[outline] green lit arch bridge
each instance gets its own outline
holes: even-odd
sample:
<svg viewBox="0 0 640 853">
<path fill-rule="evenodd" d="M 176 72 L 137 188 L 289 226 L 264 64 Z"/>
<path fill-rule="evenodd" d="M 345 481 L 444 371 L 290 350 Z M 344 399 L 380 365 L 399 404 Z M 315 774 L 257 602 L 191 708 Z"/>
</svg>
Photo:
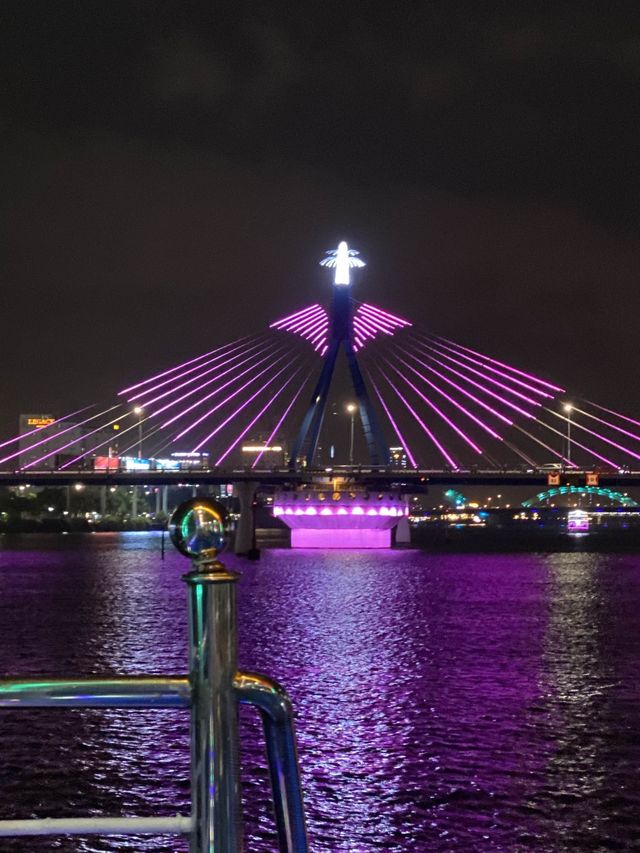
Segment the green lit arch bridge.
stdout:
<svg viewBox="0 0 640 853">
<path fill-rule="evenodd" d="M 523 507 L 534 507 L 558 497 L 570 495 L 578 497 L 602 497 L 615 504 L 628 508 L 636 508 L 640 505 L 636 500 L 618 489 L 605 486 L 586 486 L 564 485 L 549 488 L 538 493 L 533 497 L 522 502 Z"/>
</svg>

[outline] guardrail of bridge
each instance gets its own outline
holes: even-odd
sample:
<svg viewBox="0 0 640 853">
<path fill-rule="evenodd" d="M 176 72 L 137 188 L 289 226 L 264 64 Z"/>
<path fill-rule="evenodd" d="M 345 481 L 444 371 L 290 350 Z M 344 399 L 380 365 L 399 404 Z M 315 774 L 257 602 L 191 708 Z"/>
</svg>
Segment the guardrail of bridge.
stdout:
<svg viewBox="0 0 640 853">
<path fill-rule="evenodd" d="M 183 554 L 192 558 L 192 570 L 184 576 L 189 592 L 189 676 L 150 676 L 66 679 L 0 679 L 0 709 L 49 708 L 183 708 L 191 711 L 191 814 L 172 817 L 140 817 L 50 818 L 0 821 L 0 837 L 14 836 L 99 834 L 104 835 L 182 834 L 189 837 L 190 853 L 238 853 L 243 849 L 239 770 L 238 703 L 251 705 L 259 711 L 263 723 L 273 794 L 279 849 L 283 853 L 307 853 L 308 848 L 291 702 L 281 685 L 264 675 L 237 671 L 236 575 L 216 559 L 225 542 L 225 510 L 213 501 L 195 498 L 182 504 L 172 516 L 170 527 L 173 542 Z"/>
</svg>

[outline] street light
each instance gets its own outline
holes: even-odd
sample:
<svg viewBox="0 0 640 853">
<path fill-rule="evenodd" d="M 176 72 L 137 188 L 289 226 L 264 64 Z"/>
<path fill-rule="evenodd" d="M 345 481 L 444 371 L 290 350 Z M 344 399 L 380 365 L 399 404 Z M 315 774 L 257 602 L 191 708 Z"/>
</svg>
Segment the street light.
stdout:
<svg viewBox="0 0 640 853">
<path fill-rule="evenodd" d="M 567 403 L 562 407 L 567 415 L 567 461 L 571 464 L 571 413 L 574 407 L 571 403 Z"/>
<path fill-rule="evenodd" d="M 144 407 L 137 406 L 133 410 L 134 414 L 138 416 L 138 454 L 137 452 L 138 459 L 142 459 L 142 416 L 144 412 Z"/>
<path fill-rule="evenodd" d="M 350 403 L 346 405 L 346 410 L 350 416 L 350 439 L 349 460 L 349 464 L 352 465 L 354 464 L 354 433 L 355 413 L 357 409 L 357 405 Z"/>
</svg>

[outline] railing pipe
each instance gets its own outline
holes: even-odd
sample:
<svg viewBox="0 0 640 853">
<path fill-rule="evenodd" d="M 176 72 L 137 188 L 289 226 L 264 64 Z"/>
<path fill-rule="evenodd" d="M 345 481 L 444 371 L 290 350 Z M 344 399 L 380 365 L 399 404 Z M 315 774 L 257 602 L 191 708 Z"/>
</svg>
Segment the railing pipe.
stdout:
<svg viewBox="0 0 640 853">
<path fill-rule="evenodd" d="M 0 837 L 21 836 L 33 836 L 88 835 L 92 834 L 111 835 L 187 834 L 191 833 L 193 823 L 192 818 L 178 815 L 174 817 L 160 817 L 142 818 L 138 817 L 122 818 L 103 817 L 91 818 L 49 818 L 0 821 Z"/>
<path fill-rule="evenodd" d="M 191 686 L 187 677 L 124 676 L 101 679 L 3 679 L 0 683 L 0 708 L 22 707 L 62 707 L 67 708 L 82 707 L 175 708 L 189 708 L 191 701 Z"/>
<path fill-rule="evenodd" d="M 238 574 L 228 571 L 219 561 L 194 561 L 194 570 L 184 577 L 189 589 L 189 626 L 190 640 L 189 669 L 193 690 L 191 727 L 192 807 L 195 824 L 191 839 L 190 853 L 239 853 L 242 849 L 241 803 L 239 773 L 238 707 L 234 684 L 237 667 L 236 582 Z"/>
<path fill-rule="evenodd" d="M 307 853 L 308 848 L 302 792 L 295 736 L 292 704 L 283 687 L 273 680 L 262 674 L 238 672 L 235 679 L 235 688 L 239 702 L 255 706 L 259 711 L 263 722 L 272 787 L 279 844 L 279 850 L 284 853 Z"/>
</svg>

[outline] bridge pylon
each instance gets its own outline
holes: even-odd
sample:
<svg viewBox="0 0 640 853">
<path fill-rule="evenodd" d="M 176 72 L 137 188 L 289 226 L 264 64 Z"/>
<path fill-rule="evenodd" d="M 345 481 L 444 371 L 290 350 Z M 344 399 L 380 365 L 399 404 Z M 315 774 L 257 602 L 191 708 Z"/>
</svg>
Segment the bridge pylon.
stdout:
<svg viewBox="0 0 640 853">
<path fill-rule="evenodd" d="M 371 465 L 383 465 L 388 463 L 390 454 L 357 359 L 354 343 L 353 320 L 353 302 L 350 291 L 350 268 L 365 266 L 356 251 L 349 248 L 343 240 L 336 250 L 331 250 L 321 264 L 335 269 L 333 294 L 329 316 L 328 342 L 323 358 L 323 364 L 308 407 L 293 445 L 289 462 L 291 468 L 295 468 L 300 457 L 304 455 L 307 466 L 312 466 L 316 452 L 327 405 L 329 393 L 337 359 L 341 349 L 345 353 L 370 458 Z"/>
</svg>

